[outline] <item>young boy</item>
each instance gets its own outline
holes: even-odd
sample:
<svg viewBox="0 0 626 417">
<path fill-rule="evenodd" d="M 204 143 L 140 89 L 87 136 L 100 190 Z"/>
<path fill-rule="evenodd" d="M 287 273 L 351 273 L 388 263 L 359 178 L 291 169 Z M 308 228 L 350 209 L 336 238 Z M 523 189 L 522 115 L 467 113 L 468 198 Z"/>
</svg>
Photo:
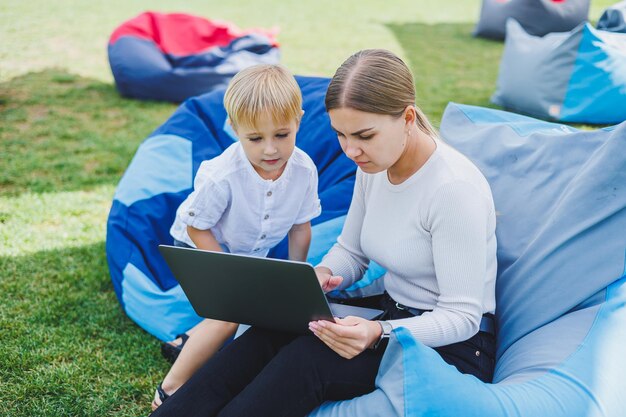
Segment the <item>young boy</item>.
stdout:
<svg viewBox="0 0 626 417">
<path fill-rule="evenodd" d="M 301 92 L 293 76 L 280 65 L 258 65 L 241 71 L 232 79 L 225 93 L 224 102 L 230 123 L 239 139 L 219 156 L 202 163 L 194 179 L 194 190 L 177 210 L 176 219 L 170 231 L 177 245 L 263 257 L 287 235 L 289 259 L 305 262 L 311 238 L 310 220 L 322 213 L 317 191 L 317 169 L 308 155 L 295 146 L 296 133 L 303 113 Z M 194 328 L 171 369 L 157 389 L 152 405 L 153 410 L 175 391 L 235 333 L 238 324 L 206 319 Z"/>
</svg>

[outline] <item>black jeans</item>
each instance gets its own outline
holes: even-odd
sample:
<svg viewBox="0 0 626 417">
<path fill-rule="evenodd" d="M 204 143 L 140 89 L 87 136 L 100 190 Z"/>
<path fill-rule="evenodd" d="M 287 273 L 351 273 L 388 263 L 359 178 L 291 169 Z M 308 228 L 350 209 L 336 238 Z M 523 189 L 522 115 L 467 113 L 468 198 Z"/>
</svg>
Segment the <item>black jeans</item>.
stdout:
<svg viewBox="0 0 626 417">
<path fill-rule="evenodd" d="M 220 351 L 195 373 L 193 377 L 155 411 L 151 416 L 218 416 L 222 417 L 231 416 L 304 416 L 326 401 L 349 399 L 372 392 L 375 388 L 374 383 L 386 345 L 382 343 L 376 351 L 369 349 L 350 360 L 341 357 L 312 335 L 298 335 L 271 331 L 258 328 L 251 328 L 228 346 Z M 491 335 L 480 333 L 467 341 L 436 349 L 447 362 L 455 366 L 463 373 L 471 373 L 484 380 L 490 380 L 493 370 L 492 358 L 495 346 Z M 381 302 L 387 319 L 410 317 L 411 313 L 396 308 L 395 304 L 379 296 L 377 302 Z"/>
<path fill-rule="evenodd" d="M 472 374 L 484 382 L 492 382 L 495 365 L 496 342 L 495 335 L 484 332 L 479 332 L 468 340 L 441 347 L 434 348 L 447 363 L 456 367 L 461 373 L 468 374 Z M 425 312 L 425 310 L 417 310 L 418 313 L 414 314 L 397 306 L 396 302 L 385 292 L 383 295 L 354 299 L 345 300 L 345 303 L 364 307 L 381 309 L 385 312 L 380 319 L 387 320 L 406 318 Z M 340 300 L 333 301 L 344 302 Z"/>
</svg>

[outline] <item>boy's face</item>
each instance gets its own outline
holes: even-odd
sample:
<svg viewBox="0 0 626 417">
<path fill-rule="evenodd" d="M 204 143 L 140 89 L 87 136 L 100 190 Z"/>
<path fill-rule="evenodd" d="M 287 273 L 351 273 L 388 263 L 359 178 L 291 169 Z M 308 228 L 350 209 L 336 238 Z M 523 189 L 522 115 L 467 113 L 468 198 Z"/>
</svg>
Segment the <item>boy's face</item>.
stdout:
<svg viewBox="0 0 626 417">
<path fill-rule="evenodd" d="M 234 129 L 242 145 L 244 152 L 256 171 L 262 178 L 275 180 L 281 175 L 284 170 L 286 163 L 292 154 L 295 146 L 296 133 L 299 127 L 299 121 L 293 120 L 277 124 L 273 120 L 270 114 L 260 116 L 256 127 L 240 125 Z"/>
</svg>

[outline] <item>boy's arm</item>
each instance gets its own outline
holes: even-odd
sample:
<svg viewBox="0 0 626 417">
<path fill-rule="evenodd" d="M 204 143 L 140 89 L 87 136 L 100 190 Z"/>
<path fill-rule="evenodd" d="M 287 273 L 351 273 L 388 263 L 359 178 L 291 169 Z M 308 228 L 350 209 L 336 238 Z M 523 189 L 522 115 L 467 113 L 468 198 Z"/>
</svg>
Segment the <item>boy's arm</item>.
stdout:
<svg viewBox="0 0 626 417">
<path fill-rule="evenodd" d="M 199 250 L 200 249 L 214 251 L 219 252 L 223 252 L 222 247 L 216 239 L 210 229 L 204 230 L 197 229 L 191 226 L 187 226 L 187 231 L 189 236 Z"/>
<path fill-rule="evenodd" d="M 290 260 L 302 261 L 302 262 L 306 261 L 311 239 L 311 222 L 305 222 L 307 223 L 293 225 L 288 234 L 288 256 Z"/>
</svg>

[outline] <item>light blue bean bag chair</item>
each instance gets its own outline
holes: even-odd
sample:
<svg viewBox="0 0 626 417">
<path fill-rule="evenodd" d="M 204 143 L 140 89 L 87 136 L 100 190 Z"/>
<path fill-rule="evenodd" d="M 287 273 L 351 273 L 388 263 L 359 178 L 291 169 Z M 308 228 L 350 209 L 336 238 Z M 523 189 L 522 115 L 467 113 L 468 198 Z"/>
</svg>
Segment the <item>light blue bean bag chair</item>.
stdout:
<svg viewBox="0 0 626 417">
<path fill-rule="evenodd" d="M 347 401 L 326 403 L 311 415 L 319 417 L 342 416 L 538 417 L 626 417 L 626 397 L 624 389 L 626 368 L 626 123 L 610 128 L 592 131 L 583 131 L 506 112 L 451 103 L 446 109 L 441 125 L 441 136 L 476 163 L 490 182 L 498 215 L 497 232 L 498 243 L 497 314 L 498 331 L 497 362 L 493 384 L 486 384 L 474 377 L 462 374 L 442 360 L 435 351 L 414 340 L 406 329 L 396 329 L 383 359 L 373 393 Z"/>
<path fill-rule="evenodd" d="M 492 96 L 492 102 L 510 110 L 545 119 L 569 122 L 597 124 L 616 124 L 626 120 L 626 33 L 616 33 L 595 29 L 588 23 L 581 25 L 569 32 L 553 33 L 540 37 L 530 35 L 515 20 L 508 20 L 507 25 L 507 36 L 501 61 L 496 93 Z"/>
</svg>

